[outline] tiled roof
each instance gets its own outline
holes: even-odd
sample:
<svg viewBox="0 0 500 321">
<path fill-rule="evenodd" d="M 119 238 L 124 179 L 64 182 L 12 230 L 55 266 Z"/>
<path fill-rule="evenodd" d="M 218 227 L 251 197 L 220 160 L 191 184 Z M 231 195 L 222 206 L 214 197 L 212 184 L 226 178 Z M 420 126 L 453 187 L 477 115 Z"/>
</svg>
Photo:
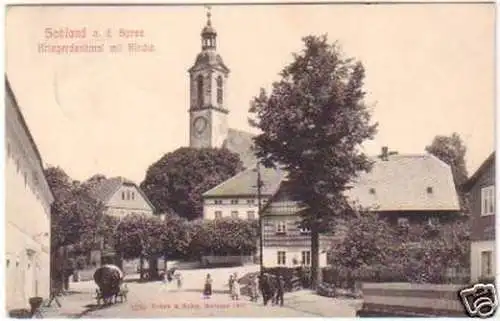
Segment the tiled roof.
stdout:
<svg viewBox="0 0 500 321">
<path fill-rule="evenodd" d="M 257 172 L 254 166 L 239 173 L 203 194 L 203 197 L 218 197 L 222 196 L 226 197 L 231 196 L 249 196 L 256 195 L 257 191 Z M 263 183 L 262 191 L 261 192 L 263 196 L 269 196 L 274 194 L 279 186 L 280 183 L 284 176 L 284 172 L 277 169 L 269 169 L 261 166 L 261 179 Z"/>
<path fill-rule="evenodd" d="M 390 155 L 386 161 L 377 158 L 371 171 L 360 175 L 351 189 L 346 192 L 346 196 L 364 207 L 370 207 L 379 211 L 425 211 L 430 210 L 459 211 L 459 203 L 450 166 L 446 164 L 434 156 L 429 154 L 421 155 Z"/>
<path fill-rule="evenodd" d="M 101 201 L 106 204 L 109 200 L 118 190 L 122 185 L 130 185 L 135 186 L 142 196 L 154 211 L 154 207 L 151 203 L 147 197 L 142 191 L 139 186 L 132 181 L 127 179 L 123 177 L 115 177 L 111 178 L 105 179 L 90 183 L 90 193 L 92 197 L 96 199 Z"/>
<path fill-rule="evenodd" d="M 253 139 L 254 135 L 250 133 L 243 131 L 230 128 L 226 139 L 224 142 L 223 147 L 224 147 L 233 152 L 238 154 L 245 168 L 253 167 L 257 163 L 257 159 L 253 151 Z"/>
<path fill-rule="evenodd" d="M 351 200 L 364 207 L 380 211 L 427 211 L 431 210 L 442 211 L 459 211 L 458 197 L 455 188 L 451 168 L 439 159 L 429 154 L 422 155 L 390 155 L 386 161 L 376 158 L 372 158 L 375 162 L 371 171 L 360 175 L 351 189 L 346 192 L 346 196 Z M 298 203 L 292 200 L 286 190 L 288 186 L 284 180 L 277 192 L 265 208 L 265 215 L 293 215 L 299 211 Z"/>
</svg>

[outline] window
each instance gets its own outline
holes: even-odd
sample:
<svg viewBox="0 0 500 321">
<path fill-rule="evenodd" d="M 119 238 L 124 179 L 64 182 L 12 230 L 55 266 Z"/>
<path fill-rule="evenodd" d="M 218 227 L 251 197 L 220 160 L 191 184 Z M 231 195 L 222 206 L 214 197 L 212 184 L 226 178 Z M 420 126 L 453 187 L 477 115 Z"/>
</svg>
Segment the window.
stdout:
<svg viewBox="0 0 500 321">
<path fill-rule="evenodd" d="M 487 186 L 489 187 L 482 188 L 481 191 L 481 215 L 485 216 L 488 215 L 494 215 L 495 209 L 495 199 L 494 186 Z"/>
<path fill-rule="evenodd" d="M 214 204 L 218 204 L 218 205 L 222 204 L 222 200 L 216 200 L 215 199 Z"/>
<path fill-rule="evenodd" d="M 409 225 L 409 222 L 408 218 L 401 217 L 397 219 L 398 226 L 403 227 L 405 227 Z"/>
<path fill-rule="evenodd" d="M 247 211 L 247 217 L 250 221 L 251 220 L 255 219 L 255 211 Z"/>
<path fill-rule="evenodd" d="M 201 75 L 200 74 L 197 78 L 197 99 L 198 107 L 202 107 L 203 105 L 203 94 L 204 96 L 203 89 L 204 91 L 203 84 L 203 76 Z"/>
<path fill-rule="evenodd" d="M 304 265 L 309 266 L 311 265 L 311 252 L 309 251 L 302 251 L 302 259 L 301 263 Z"/>
<path fill-rule="evenodd" d="M 284 251 L 278 251 L 277 254 L 277 264 L 280 265 L 286 265 L 286 252 Z"/>
<path fill-rule="evenodd" d="M 18 158 L 16 161 L 16 168 L 18 174 L 20 171 L 20 162 Z"/>
<path fill-rule="evenodd" d="M 232 211 L 231 213 L 231 217 L 235 219 L 237 219 L 239 215 L 238 211 Z"/>
<path fill-rule="evenodd" d="M 223 80 L 221 76 L 217 77 L 217 102 L 218 104 L 222 104 L 223 102 Z"/>
<path fill-rule="evenodd" d="M 253 199 L 248 199 L 247 201 L 247 205 L 248 204 L 252 205 L 255 204 L 255 200 Z"/>
<path fill-rule="evenodd" d="M 310 228 L 306 227 L 302 227 L 304 228 L 300 228 L 300 233 L 303 234 L 309 234 L 311 232 Z"/>
<path fill-rule="evenodd" d="M 484 251 L 482 252 L 481 253 L 481 276 L 486 277 L 488 277 L 492 275 L 492 251 Z"/>
<path fill-rule="evenodd" d="M 131 195 L 132 200 L 136 199 L 135 198 L 135 192 L 132 192 Z"/>
<path fill-rule="evenodd" d="M 122 191 L 122 200 L 125 200 L 125 193 L 126 192 Z"/>
<path fill-rule="evenodd" d="M 427 187 L 427 192 L 428 194 L 432 194 L 433 192 L 433 188 L 431 187 Z"/>
<path fill-rule="evenodd" d="M 278 222 L 276 228 L 276 233 L 279 234 L 285 234 L 286 232 L 286 222 L 282 221 L 280 222 Z"/>
<path fill-rule="evenodd" d="M 222 211 L 215 211 L 214 214 L 215 219 L 221 219 L 222 217 Z"/>
<path fill-rule="evenodd" d="M 237 205 L 239 203 L 238 199 L 234 199 L 232 200 L 231 201 L 232 206 L 233 205 Z"/>
</svg>

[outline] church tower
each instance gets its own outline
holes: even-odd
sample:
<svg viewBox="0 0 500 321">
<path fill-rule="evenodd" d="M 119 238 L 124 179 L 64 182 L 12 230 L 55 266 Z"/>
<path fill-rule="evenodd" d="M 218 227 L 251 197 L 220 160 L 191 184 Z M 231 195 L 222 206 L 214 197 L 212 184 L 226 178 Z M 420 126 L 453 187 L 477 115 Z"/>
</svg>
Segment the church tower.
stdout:
<svg viewBox="0 0 500 321">
<path fill-rule="evenodd" d="M 228 135 L 228 111 L 226 103 L 226 94 L 227 90 L 226 86 L 229 72 L 221 57 L 216 51 L 216 40 L 217 34 L 215 30 L 212 26 L 210 8 L 207 14 L 207 22 L 201 33 L 201 52 L 197 55 L 194 66 L 189 69 L 190 81 L 190 147 L 200 148 L 207 147 L 222 147 Z"/>
</svg>

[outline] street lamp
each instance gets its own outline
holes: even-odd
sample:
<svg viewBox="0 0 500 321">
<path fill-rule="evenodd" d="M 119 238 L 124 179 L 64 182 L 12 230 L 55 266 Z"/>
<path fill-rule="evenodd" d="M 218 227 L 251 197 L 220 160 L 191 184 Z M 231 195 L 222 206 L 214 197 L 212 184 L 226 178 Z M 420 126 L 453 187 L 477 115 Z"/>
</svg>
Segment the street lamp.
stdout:
<svg viewBox="0 0 500 321">
<path fill-rule="evenodd" d="M 258 161 L 256 165 L 257 179 L 257 186 L 256 184 L 257 190 L 258 211 L 259 229 L 259 245 L 260 267 L 260 272 L 261 278 L 263 275 L 263 237 L 262 214 L 262 188 L 264 185 L 263 181 L 261 179 L 260 164 Z"/>
</svg>

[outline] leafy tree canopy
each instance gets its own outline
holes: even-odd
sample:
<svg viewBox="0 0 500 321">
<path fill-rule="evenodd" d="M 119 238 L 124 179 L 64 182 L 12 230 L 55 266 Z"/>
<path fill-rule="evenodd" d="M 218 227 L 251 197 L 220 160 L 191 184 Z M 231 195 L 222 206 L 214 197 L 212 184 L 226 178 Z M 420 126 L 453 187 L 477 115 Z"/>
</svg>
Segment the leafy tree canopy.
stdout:
<svg viewBox="0 0 500 321">
<path fill-rule="evenodd" d="M 102 214 L 104 208 L 101 204 L 90 196 L 86 187 L 77 182 L 72 180 L 60 167 L 50 167 L 45 170 L 45 175 L 49 185 L 54 195 L 55 200 L 52 206 L 51 221 L 52 236 L 51 245 L 54 250 L 64 245 L 77 244 L 83 249 L 90 249 L 94 242 L 95 233 L 98 229 L 98 221 Z"/>
<path fill-rule="evenodd" d="M 202 216 L 202 194 L 231 177 L 242 170 L 242 163 L 237 155 L 226 149 L 203 148 L 199 149 L 182 147 L 173 152 L 165 154 L 162 158 L 148 168 L 145 179 L 141 184 L 142 189 L 158 211 L 165 213 L 173 212 L 188 219 L 194 219 Z"/>
<path fill-rule="evenodd" d="M 426 147 L 426 151 L 432 154 L 447 164 L 451 167 L 455 184 L 459 195 L 461 208 L 465 211 L 468 211 L 468 204 L 466 196 L 461 190 L 461 185 L 467 180 L 468 176 L 465 159 L 467 149 L 461 138 L 457 133 L 454 133 L 450 136 L 445 136 L 439 135 L 435 137 L 430 145 Z"/>
<path fill-rule="evenodd" d="M 372 139 L 376 131 L 376 125 L 370 124 L 370 113 L 363 100 L 365 93 L 362 88 L 365 74 L 363 66 L 360 62 L 343 57 L 337 44 L 329 44 L 326 36 L 319 37 L 309 36 L 304 38 L 305 48 L 302 53 L 294 55 L 294 61 L 283 69 L 280 81 L 274 83 L 271 94 L 267 95 L 264 90 L 253 100 L 250 112 L 256 116 L 250 122 L 264 132 L 255 138 L 257 154 L 266 166 L 274 166 L 280 164 L 289 171 L 289 179 L 298 199 L 304 202 L 312 210 L 308 213 L 319 219 L 345 210 L 341 204 L 345 204 L 343 192 L 359 171 L 369 170 L 371 164 L 367 156 L 360 152 L 359 147 L 365 140 Z"/>
</svg>

